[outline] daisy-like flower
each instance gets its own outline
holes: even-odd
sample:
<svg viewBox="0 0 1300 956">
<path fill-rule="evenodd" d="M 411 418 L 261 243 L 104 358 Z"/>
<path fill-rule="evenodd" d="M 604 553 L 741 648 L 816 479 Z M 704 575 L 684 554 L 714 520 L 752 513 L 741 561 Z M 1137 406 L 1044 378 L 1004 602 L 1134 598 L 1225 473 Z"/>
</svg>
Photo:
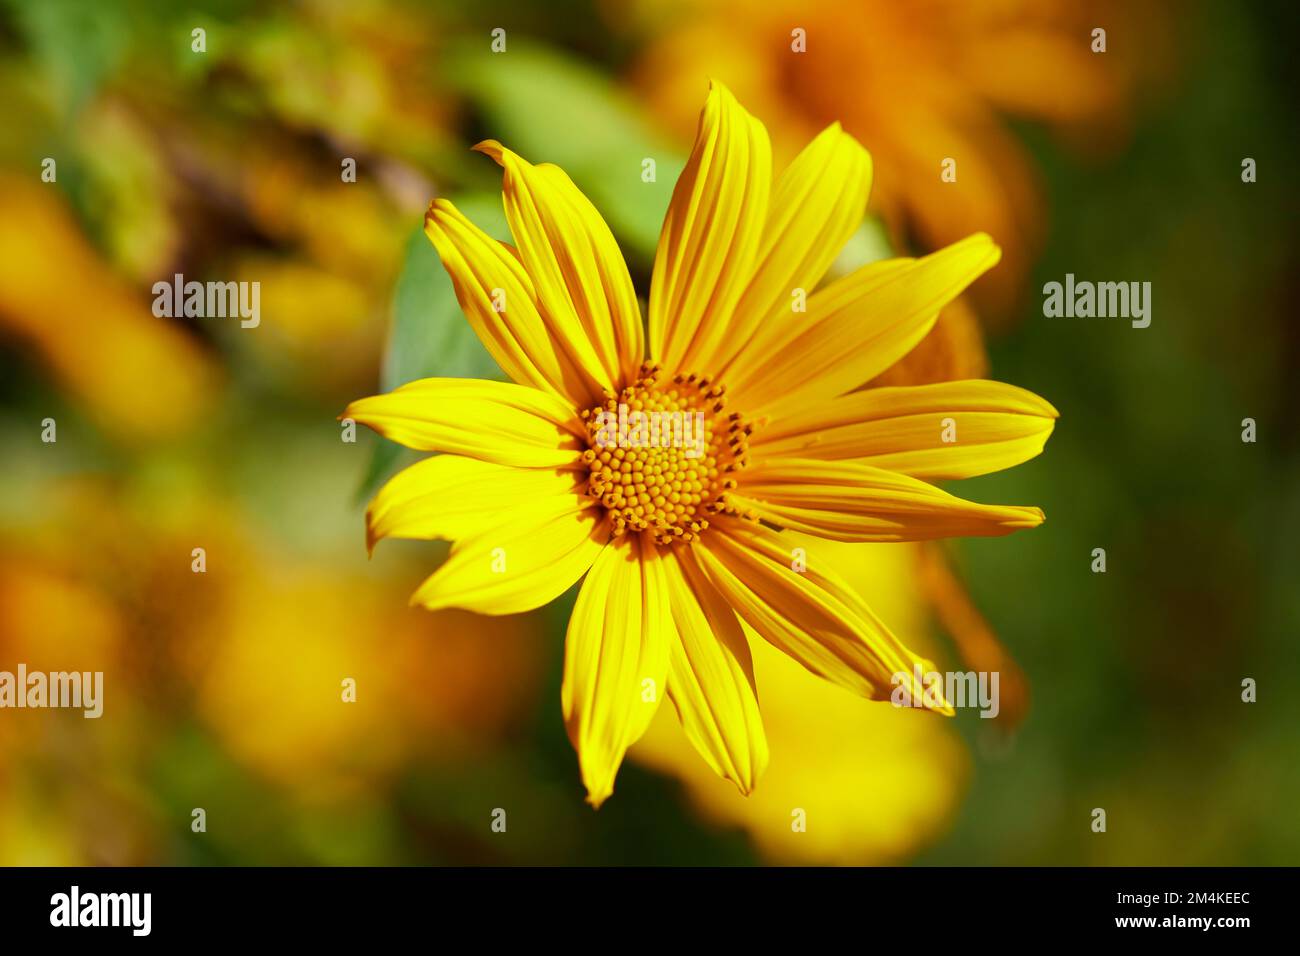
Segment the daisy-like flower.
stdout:
<svg viewBox="0 0 1300 956">
<path fill-rule="evenodd" d="M 1043 522 L 1038 508 L 978 504 L 948 494 L 926 480 L 967 477 L 1009 467 L 1040 452 L 1057 416 L 1050 404 L 1021 389 L 984 380 L 858 390 L 923 339 L 941 308 L 999 259 L 999 250 L 986 235 L 975 235 L 924 258 L 881 261 L 816 288 L 864 214 L 871 176 L 870 156 L 836 124 L 821 132 L 774 181 L 767 132 L 716 82 L 704 107 L 694 148 L 673 193 L 654 263 L 645 328 L 629 273 L 607 225 L 560 168 L 529 163 L 493 140 L 477 146 L 504 169 L 504 204 L 515 247 L 490 238 L 442 198 L 433 202 L 424 223 L 476 333 L 513 382 L 428 378 L 353 403 L 343 414 L 398 443 L 437 454 L 400 472 L 379 492 L 366 514 L 369 546 L 386 537 L 453 540 L 450 556 L 411 598 L 423 606 L 508 615 L 542 606 L 582 579 L 567 635 L 561 707 L 591 804 L 607 799 L 626 749 L 644 733 L 665 690 L 688 737 L 713 769 L 749 793 L 769 759 L 748 641 L 757 635 L 814 673 L 868 698 L 889 699 L 900 679 L 920 701 L 913 670 L 930 671 L 834 572 L 787 533 L 795 530 L 838 541 L 905 541 L 964 535 L 1000 535 Z M 703 422 L 691 442 L 612 430 L 611 422 L 656 412 L 660 421 Z M 929 697 L 934 709 L 951 714 L 947 701 Z"/>
<path fill-rule="evenodd" d="M 1084 4 L 1063 0 L 915 0 L 906 4 L 887 0 L 770 0 L 761 4 L 737 0 L 639 0 L 605 5 L 632 35 L 649 37 L 635 71 L 635 83 L 648 107 L 684 134 L 689 134 L 699 94 L 690 78 L 702 68 L 735 78 L 734 92 L 768 121 L 780 156 L 834 119 L 871 146 L 878 170 L 871 203 L 896 239 L 934 250 L 979 228 L 991 231 L 1005 248 L 1004 261 L 979 289 L 982 316 L 989 325 L 1005 325 L 1042 243 L 1046 213 L 1039 173 L 1026 149 L 1008 127 L 1007 118 L 1047 125 L 1061 137 L 1095 152 L 1121 143 L 1133 112 L 1134 94 L 1164 63 L 1169 13 L 1159 5 L 1099 0 Z M 1123 39 L 1102 56 L 1092 51 L 1092 29 L 1101 26 Z M 952 159 L 955 182 L 940 176 L 945 159 Z"/>
</svg>

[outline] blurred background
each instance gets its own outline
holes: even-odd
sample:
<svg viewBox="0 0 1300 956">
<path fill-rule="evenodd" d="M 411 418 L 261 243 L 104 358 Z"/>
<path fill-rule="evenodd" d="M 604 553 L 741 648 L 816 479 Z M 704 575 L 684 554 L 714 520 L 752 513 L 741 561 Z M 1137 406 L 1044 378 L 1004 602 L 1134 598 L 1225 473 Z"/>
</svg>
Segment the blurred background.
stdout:
<svg viewBox="0 0 1300 956">
<path fill-rule="evenodd" d="M 1300 429 L 1297 425 L 1297 220 L 1294 22 L 1285 3 L 787 2 L 475 3 L 0 0 L 0 668 L 103 670 L 106 713 L 0 710 L 0 864 L 739 864 L 766 863 L 1293 864 L 1300 860 Z M 711 76 L 723 80 L 770 129 L 778 163 L 837 119 L 874 154 L 872 215 L 836 266 L 841 272 L 883 255 L 921 253 L 981 229 L 994 235 L 1005 258 L 884 381 L 915 382 L 984 375 L 1037 391 L 1062 412 L 1044 456 L 1014 470 L 962 484 L 968 498 L 1043 506 L 1049 523 L 1032 533 L 932 546 L 835 546 L 836 560 L 895 630 L 951 667 L 1002 671 L 1003 715 L 946 720 L 859 701 L 755 647 L 772 767 L 749 800 L 707 771 L 665 708 L 599 813 L 586 806 L 558 706 L 563 633 L 572 595 L 539 613 L 498 619 L 409 609 L 406 598 L 446 553 L 439 543 L 386 542 L 367 560 L 362 513 L 376 486 L 411 458 L 368 433 L 346 443 L 334 418 L 349 401 L 425 375 L 499 376 L 460 317 L 447 279 L 419 226 L 428 200 L 445 194 L 503 238 L 499 169 L 468 147 L 486 136 L 567 170 L 608 218 L 644 294 L 658 229 Z M 1042 286 L 1071 272 L 1081 279 L 1152 282 L 1152 323 L 1042 317 Z M 261 282 L 261 324 L 154 317 L 151 286 L 173 277 Z M 791 809 L 807 811 L 808 832 L 791 832 Z M 957 183 L 940 182 L 943 159 L 957 160 Z M 1258 702 L 1241 702 L 1243 679 L 1257 681 Z M 656 159 L 657 181 L 642 183 L 642 159 Z M 1107 833 L 1091 832 L 1096 807 L 1107 810 Z M 1241 441 L 1243 418 L 1257 422 L 1257 442 Z M 1106 549 L 1106 573 L 1093 573 L 1093 548 Z"/>
</svg>

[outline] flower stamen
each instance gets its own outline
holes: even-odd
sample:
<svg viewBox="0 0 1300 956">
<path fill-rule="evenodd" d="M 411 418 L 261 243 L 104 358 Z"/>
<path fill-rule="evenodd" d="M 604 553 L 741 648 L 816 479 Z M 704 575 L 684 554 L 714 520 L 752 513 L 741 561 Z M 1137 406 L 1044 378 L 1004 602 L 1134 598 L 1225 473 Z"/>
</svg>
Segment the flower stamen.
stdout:
<svg viewBox="0 0 1300 956">
<path fill-rule="evenodd" d="M 579 413 L 588 431 L 588 447 L 581 456 L 589 471 L 586 494 L 601 503 L 611 517 L 614 537 L 630 532 L 649 532 L 658 545 L 696 541 L 709 526 L 711 517 L 723 514 L 737 516 L 741 513 L 727 502 L 727 493 L 738 483 L 730 476 L 748 464 L 748 440 L 753 429 L 738 412 L 724 416 L 726 386 L 694 373 L 679 373 L 666 381 L 660 364 L 644 362 L 637 379 L 617 394 L 606 389 L 604 402 Z"/>
</svg>

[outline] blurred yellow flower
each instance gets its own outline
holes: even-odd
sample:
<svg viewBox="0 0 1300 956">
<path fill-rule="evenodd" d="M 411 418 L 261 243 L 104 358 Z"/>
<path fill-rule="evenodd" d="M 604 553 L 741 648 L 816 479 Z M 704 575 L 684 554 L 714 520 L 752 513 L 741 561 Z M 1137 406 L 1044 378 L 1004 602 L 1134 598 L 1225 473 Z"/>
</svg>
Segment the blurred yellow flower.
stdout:
<svg viewBox="0 0 1300 956">
<path fill-rule="evenodd" d="M 801 561 L 791 530 L 839 541 L 915 541 L 961 535 L 1000 535 L 1042 523 L 1037 508 L 981 505 L 951 496 L 924 480 L 968 477 L 1012 466 L 1039 453 L 1057 415 L 1041 398 L 1010 386 L 980 380 L 853 391 L 904 357 L 931 330 L 938 312 L 999 258 L 990 238 L 978 234 L 923 259 L 875 262 L 810 294 L 861 221 L 872 175 L 868 153 L 835 123 L 817 136 L 774 182 L 767 131 L 716 83 L 702 112 L 697 140 L 665 218 L 651 284 L 647 343 L 628 271 L 606 224 L 561 169 L 530 164 L 493 140 L 477 146 L 504 168 L 505 208 L 518 249 L 494 241 L 441 198 L 432 204 L 425 221 L 472 327 L 515 384 L 430 378 L 351 404 L 342 415 L 417 450 L 443 452 L 403 471 L 382 489 L 368 511 L 368 536 L 456 539 L 450 558 L 413 596 L 414 603 L 504 615 L 544 605 L 585 576 L 567 631 L 562 706 L 592 805 L 608 798 L 624 753 L 646 730 L 666 687 L 687 735 L 712 769 L 750 792 L 768 760 L 745 624 L 810 671 L 872 699 L 889 699 L 900 680 L 926 706 L 950 713 L 948 701 L 926 694 L 912 675 L 932 666 L 907 648 L 827 563 Z M 671 438 L 654 437 L 664 416 L 677 424 Z M 626 435 L 628 415 L 651 418 Z M 941 437 L 960 427 L 960 443 Z"/>
<path fill-rule="evenodd" d="M 481 751 L 530 705 L 531 691 L 540 681 L 540 646 L 535 622 L 526 617 L 490 619 L 451 610 L 430 617 L 400 606 L 391 590 L 363 577 L 322 569 L 293 569 L 261 556 L 256 574 L 242 575 L 219 607 L 197 626 L 195 664 L 198 714 L 240 762 L 281 785 L 308 791 L 317 799 L 367 788 L 400 770 L 415 753 L 442 760 L 461 759 Z"/>
<path fill-rule="evenodd" d="M 282 544 L 255 534 L 242 509 L 174 478 L 162 498 L 147 494 L 138 476 L 134 483 L 88 478 L 44 481 L 21 510 L 0 523 L 0 671 L 103 671 L 104 718 L 88 721 L 80 713 L 45 709 L 6 710 L 0 722 L 0 863 L 129 864 L 157 862 L 155 838 L 177 822 L 159 819 L 158 794 L 142 786 L 140 776 L 169 736 L 195 719 L 236 763 L 286 793 L 320 803 L 365 798 L 419 759 L 436 765 L 478 759 L 533 710 L 541 681 L 542 651 L 537 622 L 526 616 L 492 619 L 453 610 L 433 615 L 400 606 L 394 588 L 355 567 L 360 561 L 286 556 Z M 205 571 L 194 573 L 192 548 L 205 548 Z M 356 681 L 356 703 L 343 699 L 343 680 Z M 45 791 L 47 779 L 80 782 Z M 230 787 L 229 780 L 210 783 L 212 791 Z"/>
<path fill-rule="evenodd" d="M 99 671 L 114 672 L 121 659 L 122 622 L 116 608 L 71 576 L 37 562 L 19 563 L 8 548 L 0 552 L 0 670 L 12 672 L 20 662 L 31 671 Z M 34 727 L 48 715 L 42 710 L 8 710 L 0 722 L 0 754 L 6 746 L 34 736 Z"/>
<path fill-rule="evenodd" d="M 122 14 L 107 17 L 103 30 L 121 29 L 121 49 L 103 80 L 72 110 L 49 75 L 28 66 L 0 73 L 0 99 L 15 101 L 14 143 L 0 151 L 0 164 L 38 200 L 57 208 L 69 194 L 81 205 L 81 222 L 65 222 L 75 233 L 46 246 L 46 228 L 23 217 L 49 216 L 18 196 L 7 220 L 17 254 L 0 265 L 8 295 L 0 298 L 0 322 L 16 329 L 50 367 L 59 383 L 123 435 L 176 433 L 169 420 L 190 420 L 188 395 L 171 396 L 174 376 L 139 344 L 149 326 L 165 326 L 190 351 L 205 336 L 217 338 L 225 359 L 282 389 L 336 401 L 370 382 L 383 348 L 390 292 L 400 266 L 410 220 L 435 187 L 421 171 L 446 167 L 457 100 L 440 76 L 439 46 L 447 41 L 436 11 L 393 0 L 341 4 L 311 1 L 288 8 L 248 8 L 223 19 L 221 41 L 177 72 L 160 54 L 148 27 L 126 31 Z M 125 329 L 125 303 L 179 271 L 200 280 L 260 282 L 267 321 L 257 333 L 225 339 L 211 326 L 154 320 L 147 309 Z M 212 386 L 184 353 L 176 358 L 176 376 L 201 393 Z M 57 157 L 57 182 L 40 183 L 39 157 Z M 138 399 L 144 381 L 160 390 L 155 408 Z M 81 250 L 64 251 L 74 243 L 98 261 L 96 269 L 80 269 Z M 78 347 L 99 358 L 81 368 Z M 343 179 L 344 160 L 351 161 L 356 175 Z M 85 331 L 75 316 L 93 315 Z"/>
<path fill-rule="evenodd" d="M 112 709 L 114 720 L 87 719 L 79 709 L 6 709 L 0 722 L 0 865 L 128 865 L 148 861 L 147 810 L 124 783 L 126 755 L 139 745 L 129 682 L 123 679 L 129 665 L 127 614 L 75 569 L 52 558 L 47 547 L 25 548 L 7 535 L 0 535 L 0 671 L 14 672 L 21 664 L 29 672 L 103 673 L 98 696 L 104 710 Z M 73 551 L 80 542 L 66 542 Z"/>
<path fill-rule="evenodd" d="M 7 174 L 0 174 L 0 193 L 5 196 L 5 215 L 0 217 L 0 324 L 31 348 L 87 415 L 112 434 L 126 439 L 157 440 L 189 427 L 212 402 L 220 377 L 212 361 L 178 323 L 153 316 L 145 290 L 136 291 L 116 276 L 84 237 L 54 186 Z"/>
<path fill-rule="evenodd" d="M 1036 169 L 1002 118 L 1003 113 L 1076 129 L 1086 124 L 1092 148 L 1127 125 L 1127 102 L 1140 56 L 1154 56 L 1149 31 L 1136 34 L 1138 13 L 1114 2 L 1085 6 L 1063 0 L 1001 0 L 977 3 L 955 0 L 898 3 L 887 0 L 783 0 L 755 5 L 741 0 L 642 0 L 630 26 L 650 35 L 647 51 L 636 68 L 636 86 L 656 111 L 685 136 L 694 114 L 695 89 L 705 75 L 723 78 L 774 127 L 777 143 L 802 143 L 822 125 L 836 120 L 871 149 L 877 171 L 872 205 L 891 227 L 896 248 L 915 237 L 924 249 L 938 248 L 979 229 L 995 234 L 1005 253 L 1003 268 L 977 292 L 992 309 L 984 318 L 997 322 L 1022 290 L 1028 267 L 1041 239 L 1043 214 Z M 1092 52 L 1093 28 L 1110 28 L 1112 46 L 1104 55 Z M 945 160 L 955 160 L 955 182 L 941 179 Z M 632 15 L 610 4 L 610 17 L 627 20 Z"/>
</svg>

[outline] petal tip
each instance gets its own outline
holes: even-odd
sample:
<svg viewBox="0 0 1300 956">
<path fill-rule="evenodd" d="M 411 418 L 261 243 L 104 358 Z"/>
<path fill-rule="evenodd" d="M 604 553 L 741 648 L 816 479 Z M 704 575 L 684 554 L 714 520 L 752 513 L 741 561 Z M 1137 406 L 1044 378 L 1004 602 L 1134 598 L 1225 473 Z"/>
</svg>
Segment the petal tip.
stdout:
<svg viewBox="0 0 1300 956">
<path fill-rule="evenodd" d="M 993 263 L 996 263 L 1001 258 L 1002 252 L 1001 248 L 989 233 L 981 231 L 971 235 L 966 241 L 973 245 L 977 245 L 983 248 L 986 255 L 993 256 Z"/>
<path fill-rule="evenodd" d="M 436 611 L 444 609 L 449 605 L 443 597 L 436 594 L 434 589 L 429 586 L 429 582 L 427 581 L 412 594 L 408 602 L 409 607 L 421 607 L 429 611 Z"/>
<path fill-rule="evenodd" d="M 731 104 L 738 104 L 738 100 L 727 85 L 715 77 L 709 77 L 709 92 L 706 100 L 705 109 L 715 102 Z"/>
<path fill-rule="evenodd" d="M 498 140 L 492 139 L 487 139 L 475 144 L 472 148 L 473 151 L 479 152 L 490 157 L 500 165 L 504 165 L 505 157 L 510 151 L 505 148 Z"/>
<path fill-rule="evenodd" d="M 735 785 L 741 796 L 746 797 L 750 797 L 756 788 L 762 770 L 755 770 L 747 776 L 743 776 L 739 774 L 728 774 L 727 777 Z"/>
<path fill-rule="evenodd" d="M 990 234 L 983 231 L 979 231 L 966 236 L 937 251 L 942 252 L 950 250 L 961 250 L 994 257 L 994 263 L 1000 258 L 1002 250 Z"/>
<path fill-rule="evenodd" d="M 1019 516 L 1007 522 L 1008 527 L 1019 530 L 1036 528 L 1046 522 L 1046 517 L 1042 509 L 1035 507 L 1025 507 L 1020 510 Z"/>
<path fill-rule="evenodd" d="M 424 217 L 424 232 L 432 239 L 431 228 L 439 228 L 443 219 L 455 212 L 455 206 L 451 201 L 445 198 L 437 198 L 432 200 L 426 210 Z"/>
</svg>

